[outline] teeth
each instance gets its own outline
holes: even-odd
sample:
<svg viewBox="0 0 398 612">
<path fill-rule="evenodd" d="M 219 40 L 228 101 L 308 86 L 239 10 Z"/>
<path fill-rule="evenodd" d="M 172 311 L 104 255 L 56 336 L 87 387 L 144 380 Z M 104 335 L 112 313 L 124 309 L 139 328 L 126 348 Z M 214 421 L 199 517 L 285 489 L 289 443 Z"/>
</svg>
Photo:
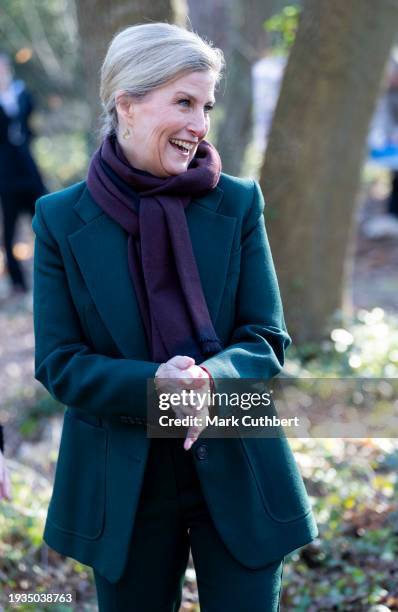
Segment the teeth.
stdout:
<svg viewBox="0 0 398 612">
<path fill-rule="evenodd" d="M 185 141 L 174 139 L 170 139 L 170 142 L 178 145 L 183 147 L 184 148 L 189 151 L 193 149 L 195 145 L 193 143 L 189 143 Z"/>
</svg>

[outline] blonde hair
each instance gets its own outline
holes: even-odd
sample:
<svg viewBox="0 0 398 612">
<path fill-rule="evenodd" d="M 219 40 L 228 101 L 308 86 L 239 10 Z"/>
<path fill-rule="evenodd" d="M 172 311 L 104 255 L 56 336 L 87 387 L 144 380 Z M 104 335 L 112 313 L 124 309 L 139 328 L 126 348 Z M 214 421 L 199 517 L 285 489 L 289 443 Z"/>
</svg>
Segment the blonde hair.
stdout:
<svg viewBox="0 0 398 612">
<path fill-rule="evenodd" d="M 132 96 L 141 97 L 178 76 L 193 71 L 213 71 L 216 75 L 216 84 L 221 79 L 224 62 L 223 52 L 195 33 L 179 26 L 160 22 L 130 26 L 119 33 L 111 41 L 101 69 L 100 97 L 103 109 L 101 131 L 102 137 L 116 132 L 118 121 L 115 103 L 115 95 L 117 91 L 124 91 Z"/>
</svg>

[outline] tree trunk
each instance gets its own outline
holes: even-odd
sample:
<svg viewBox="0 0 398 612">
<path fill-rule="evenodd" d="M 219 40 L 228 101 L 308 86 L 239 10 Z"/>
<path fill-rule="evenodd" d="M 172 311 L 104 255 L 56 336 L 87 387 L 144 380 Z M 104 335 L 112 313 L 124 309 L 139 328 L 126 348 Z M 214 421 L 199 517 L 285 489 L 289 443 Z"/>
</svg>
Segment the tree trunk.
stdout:
<svg viewBox="0 0 398 612">
<path fill-rule="evenodd" d="M 398 27 L 398 5 L 392 0 L 334 0 L 305 0 L 295 43 L 291 52 L 275 114 L 260 180 L 265 196 L 267 225 L 283 299 L 288 329 L 296 342 L 319 341 L 325 334 L 331 317 L 342 305 L 346 253 L 351 231 L 351 225 L 364 155 L 368 127 L 376 101 L 384 67 Z"/>
<path fill-rule="evenodd" d="M 266 48 L 266 33 L 262 25 L 280 6 L 281 0 L 205 0 L 200 3 L 190 0 L 189 5 L 193 26 L 201 35 L 205 35 L 224 51 L 226 62 L 225 79 L 218 95 L 219 103 L 223 108 L 223 118 L 217 126 L 216 144 L 221 156 L 224 171 L 234 175 L 239 175 L 246 147 L 252 138 L 252 82 L 251 71 L 253 63 L 260 59 Z M 223 27 L 218 27 L 221 22 Z"/>
<path fill-rule="evenodd" d="M 244 7 L 241 0 L 232 0 L 229 18 L 229 42 L 225 56 L 226 62 L 224 95 L 222 99 L 224 114 L 217 131 L 217 147 L 222 159 L 223 170 L 232 175 L 239 175 L 246 148 L 252 137 L 252 84 L 251 69 L 252 65 L 259 57 L 246 39 L 244 29 L 246 24 Z"/>
<path fill-rule="evenodd" d="M 185 0 L 152 0 L 148 3 L 144 0 L 127 1 L 103 0 L 76 0 L 77 14 L 81 48 L 80 52 L 86 76 L 86 92 L 92 113 L 91 147 L 95 146 L 98 140 L 98 120 L 101 110 L 99 98 L 100 68 L 110 41 L 116 33 L 124 28 L 134 24 L 161 21 L 185 25 L 187 10 Z"/>
</svg>

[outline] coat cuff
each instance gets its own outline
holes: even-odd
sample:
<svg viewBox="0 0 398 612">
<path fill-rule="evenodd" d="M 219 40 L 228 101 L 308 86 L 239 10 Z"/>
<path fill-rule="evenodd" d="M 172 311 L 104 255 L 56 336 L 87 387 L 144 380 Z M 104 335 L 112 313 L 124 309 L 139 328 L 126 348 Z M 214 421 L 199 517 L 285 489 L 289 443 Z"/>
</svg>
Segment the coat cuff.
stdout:
<svg viewBox="0 0 398 612">
<path fill-rule="evenodd" d="M 207 368 L 203 366 L 198 366 L 202 369 L 208 374 L 210 381 L 210 389 L 212 393 L 214 392 L 215 388 L 215 384 L 212 376 Z"/>
</svg>

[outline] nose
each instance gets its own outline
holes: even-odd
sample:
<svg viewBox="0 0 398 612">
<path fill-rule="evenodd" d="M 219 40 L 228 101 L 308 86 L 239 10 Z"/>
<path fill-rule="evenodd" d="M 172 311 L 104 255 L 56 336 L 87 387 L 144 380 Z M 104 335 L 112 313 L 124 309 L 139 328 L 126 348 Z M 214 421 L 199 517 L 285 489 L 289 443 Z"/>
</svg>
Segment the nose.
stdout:
<svg viewBox="0 0 398 612">
<path fill-rule="evenodd" d="M 202 111 L 200 110 L 195 113 L 195 115 L 191 117 L 190 123 L 188 129 L 195 137 L 199 139 L 203 139 L 206 135 L 208 131 L 209 127 L 209 120 L 207 115 Z"/>
</svg>

